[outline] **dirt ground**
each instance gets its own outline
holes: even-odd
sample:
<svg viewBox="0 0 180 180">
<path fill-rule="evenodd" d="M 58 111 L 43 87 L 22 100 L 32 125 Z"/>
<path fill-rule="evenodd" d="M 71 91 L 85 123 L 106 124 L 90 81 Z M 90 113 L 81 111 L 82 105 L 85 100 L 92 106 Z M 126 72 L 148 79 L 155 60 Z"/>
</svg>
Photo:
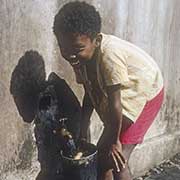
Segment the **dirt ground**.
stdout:
<svg viewBox="0 0 180 180">
<path fill-rule="evenodd" d="M 135 179 L 133 180 L 180 180 L 180 153 L 178 153 L 172 158 L 164 162 L 158 166 L 152 169 L 143 176 Z"/>
<path fill-rule="evenodd" d="M 144 176 L 133 179 L 136 180 L 180 180 L 180 153 L 178 153 L 172 158 L 163 162 L 163 163 L 147 172 Z M 35 178 L 37 174 L 39 167 L 39 163 L 34 160 L 32 168 L 27 170 L 21 171 L 17 171 L 9 172 L 0 177 L 0 180 L 35 180 Z"/>
</svg>

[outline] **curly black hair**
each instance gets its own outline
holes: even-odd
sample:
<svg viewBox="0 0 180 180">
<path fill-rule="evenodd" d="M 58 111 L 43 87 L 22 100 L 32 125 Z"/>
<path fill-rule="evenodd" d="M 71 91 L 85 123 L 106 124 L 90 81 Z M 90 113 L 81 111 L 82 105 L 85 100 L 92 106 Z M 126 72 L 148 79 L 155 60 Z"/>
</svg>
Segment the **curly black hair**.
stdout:
<svg viewBox="0 0 180 180">
<path fill-rule="evenodd" d="M 95 8 L 95 7 L 85 2 L 73 1 L 75 2 L 70 2 L 64 5 L 55 16 L 53 30 L 57 38 L 60 31 L 62 33 L 68 32 L 73 33 L 85 34 L 88 35 L 92 40 L 101 30 L 101 18 L 99 13 Z"/>
</svg>

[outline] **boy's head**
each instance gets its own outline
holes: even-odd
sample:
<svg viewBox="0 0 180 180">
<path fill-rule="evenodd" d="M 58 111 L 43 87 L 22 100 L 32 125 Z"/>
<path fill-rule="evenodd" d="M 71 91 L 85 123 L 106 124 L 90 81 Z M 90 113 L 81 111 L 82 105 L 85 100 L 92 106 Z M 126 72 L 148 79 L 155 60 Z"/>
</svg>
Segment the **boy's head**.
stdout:
<svg viewBox="0 0 180 180">
<path fill-rule="evenodd" d="M 73 65 L 75 62 L 79 61 L 83 63 L 89 60 L 93 57 L 95 50 L 100 44 L 102 38 L 100 33 L 101 29 L 101 19 L 99 14 L 93 6 L 88 4 L 84 2 L 74 1 L 76 2 L 71 2 L 66 4 L 63 6 L 55 17 L 54 24 L 54 32 L 57 38 L 58 42 L 61 52 L 62 56 Z"/>
</svg>

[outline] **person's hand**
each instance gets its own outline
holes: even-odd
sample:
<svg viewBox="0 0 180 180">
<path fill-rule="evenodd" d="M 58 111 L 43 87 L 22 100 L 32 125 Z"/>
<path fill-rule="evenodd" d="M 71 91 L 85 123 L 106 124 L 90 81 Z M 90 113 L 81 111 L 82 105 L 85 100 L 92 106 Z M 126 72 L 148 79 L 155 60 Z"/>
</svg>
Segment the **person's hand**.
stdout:
<svg viewBox="0 0 180 180">
<path fill-rule="evenodd" d="M 122 153 L 122 146 L 120 142 L 115 143 L 117 144 L 112 144 L 110 148 L 109 155 L 110 156 L 113 167 L 114 167 L 113 170 L 117 172 L 120 172 L 122 168 L 125 168 L 126 162 L 127 162 Z"/>
</svg>

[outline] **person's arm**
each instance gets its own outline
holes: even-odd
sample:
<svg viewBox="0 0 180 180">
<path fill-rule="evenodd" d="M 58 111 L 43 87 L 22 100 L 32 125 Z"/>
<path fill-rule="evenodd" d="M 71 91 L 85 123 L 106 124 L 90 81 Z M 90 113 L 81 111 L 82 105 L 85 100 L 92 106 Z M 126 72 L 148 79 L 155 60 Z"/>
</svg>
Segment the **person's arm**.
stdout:
<svg viewBox="0 0 180 180">
<path fill-rule="evenodd" d="M 112 158 L 114 167 L 115 167 L 116 171 L 120 171 L 121 168 L 124 167 L 125 164 L 125 160 L 122 154 L 122 147 L 119 139 L 122 125 L 122 114 L 121 97 L 120 88 L 120 84 L 116 85 L 110 86 L 107 87 L 108 100 L 109 114 L 109 118 L 108 127 L 111 133 L 110 139 L 108 139 L 108 144 L 110 144 L 110 150 L 109 152 Z"/>
<path fill-rule="evenodd" d="M 90 118 L 92 114 L 94 108 L 90 98 L 89 97 L 88 93 L 86 91 L 83 99 L 82 110 L 82 119 L 81 126 L 80 135 L 80 139 L 84 139 L 89 140 L 89 132 Z"/>
</svg>

